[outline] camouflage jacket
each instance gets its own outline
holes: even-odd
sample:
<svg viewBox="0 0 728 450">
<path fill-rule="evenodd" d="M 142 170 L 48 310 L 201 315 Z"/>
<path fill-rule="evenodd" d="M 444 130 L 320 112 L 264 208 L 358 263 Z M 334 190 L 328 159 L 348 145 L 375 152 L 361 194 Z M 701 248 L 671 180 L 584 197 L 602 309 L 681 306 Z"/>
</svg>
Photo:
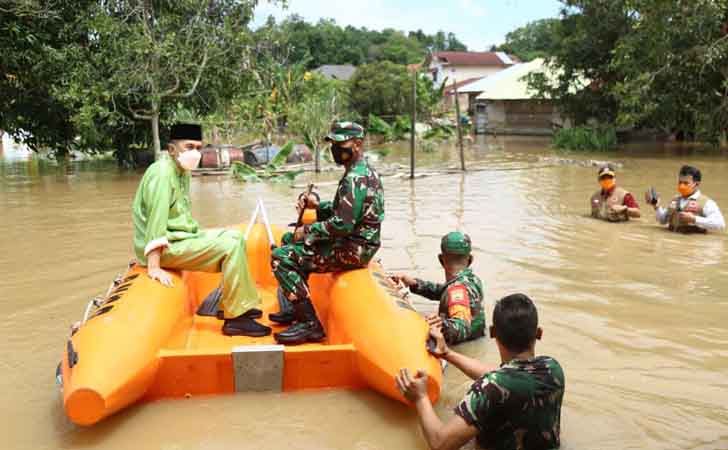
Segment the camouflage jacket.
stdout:
<svg viewBox="0 0 728 450">
<path fill-rule="evenodd" d="M 473 383 L 468 393 L 455 409 L 454 413 L 463 418 L 465 422 L 479 430 L 478 443 L 481 447 L 496 450 L 541 450 L 558 448 L 560 444 L 560 421 L 561 407 L 565 386 L 564 372 L 556 360 L 547 356 L 540 356 L 527 360 L 515 360 L 502 364 L 498 370 L 487 373 Z"/>
<path fill-rule="evenodd" d="M 442 317 L 446 317 L 443 323 L 443 333 L 446 340 L 449 344 L 454 344 L 484 336 L 486 321 L 483 305 L 483 289 L 481 280 L 476 276 L 470 268 L 466 268 L 458 273 L 454 278 L 444 284 L 435 283 L 418 279 L 415 285 L 410 289 L 414 293 L 440 302 L 439 313 Z"/>
<path fill-rule="evenodd" d="M 305 227 L 305 234 L 304 243 L 308 246 L 318 243 L 327 242 L 331 243 L 335 246 L 343 246 L 350 247 L 366 261 L 372 258 L 380 246 L 380 232 L 381 224 L 384 218 L 384 193 L 382 183 L 379 175 L 368 163 L 364 157 L 351 166 L 340 181 L 333 202 L 323 201 L 319 206 L 317 213 L 318 221 Z"/>
</svg>

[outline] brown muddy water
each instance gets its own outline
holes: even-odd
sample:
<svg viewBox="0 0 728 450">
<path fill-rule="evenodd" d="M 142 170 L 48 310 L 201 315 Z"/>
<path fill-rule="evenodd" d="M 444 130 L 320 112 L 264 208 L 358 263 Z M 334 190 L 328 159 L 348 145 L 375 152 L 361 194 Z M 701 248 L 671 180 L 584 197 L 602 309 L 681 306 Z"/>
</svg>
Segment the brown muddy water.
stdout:
<svg viewBox="0 0 728 450">
<path fill-rule="evenodd" d="M 441 235 L 458 227 L 473 236 L 476 270 L 487 286 L 488 323 L 494 300 L 512 292 L 524 292 L 536 300 L 545 334 L 536 351 L 556 357 L 566 369 L 567 386 L 562 419 L 563 449 L 728 449 L 728 264 L 726 235 L 684 236 L 663 231 L 655 223 L 651 208 L 643 208 L 643 219 L 622 225 L 588 219 L 589 197 L 596 188 L 595 168 L 556 164 L 542 157 L 560 156 L 577 159 L 606 158 L 623 164 L 617 181 L 640 196 L 651 183 L 666 197 L 674 192 L 678 167 L 693 162 L 704 171 L 703 189 L 728 213 L 728 158 L 726 154 L 641 146 L 606 155 L 557 155 L 538 139 L 487 140 L 468 149 L 467 158 L 486 170 L 409 180 L 385 178 L 386 210 L 381 256 L 386 267 L 436 279 L 443 277 L 436 256 Z M 413 411 L 368 391 L 332 391 L 204 397 L 135 406 L 91 428 L 77 428 L 65 418 L 53 374 L 72 321 L 78 320 L 88 299 L 100 293 L 132 256 L 130 203 L 140 175 L 110 168 L 89 170 L 82 165 L 52 168 L 33 160 L 0 164 L 0 318 L 0 341 L 4 350 L 0 365 L 2 448 L 13 449 L 420 449 L 425 448 Z M 295 191 L 284 185 L 240 184 L 226 177 L 205 177 L 192 181 L 193 210 L 204 227 L 246 221 L 259 195 L 265 198 L 273 222 L 291 222 Z M 436 409 L 445 420 L 470 383 L 452 367 L 446 371 L 443 397 Z M 420 164 L 446 166 L 458 163 L 453 148 L 447 146 L 420 157 Z M 461 347 L 467 354 L 497 363 L 495 344 L 483 339 Z M 408 161 L 403 149 L 395 151 L 377 164 Z M 320 188 L 325 197 L 333 193 L 333 184 Z M 423 312 L 435 306 L 421 302 Z"/>
</svg>

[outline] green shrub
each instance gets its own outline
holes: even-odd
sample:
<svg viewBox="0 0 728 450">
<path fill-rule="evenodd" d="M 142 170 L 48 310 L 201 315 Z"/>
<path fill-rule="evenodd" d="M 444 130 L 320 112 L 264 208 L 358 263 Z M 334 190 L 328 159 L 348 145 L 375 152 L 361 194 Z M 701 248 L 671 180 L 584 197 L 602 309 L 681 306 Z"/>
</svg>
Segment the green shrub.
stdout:
<svg viewBox="0 0 728 450">
<path fill-rule="evenodd" d="M 565 128 L 558 131 L 553 138 L 553 146 L 558 149 L 566 150 L 585 151 L 603 151 L 612 150 L 617 147 L 617 141 L 616 130 L 613 126 L 605 125 L 592 127 L 588 126 L 582 126 L 571 128 Z"/>
<path fill-rule="evenodd" d="M 367 130 L 368 133 L 383 136 L 385 142 L 393 142 L 403 140 L 409 132 L 411 126 L 409 117 L 403 116 L 397 116 L 392 125 L 374 114 L 370 114 Z"/>
</svg>

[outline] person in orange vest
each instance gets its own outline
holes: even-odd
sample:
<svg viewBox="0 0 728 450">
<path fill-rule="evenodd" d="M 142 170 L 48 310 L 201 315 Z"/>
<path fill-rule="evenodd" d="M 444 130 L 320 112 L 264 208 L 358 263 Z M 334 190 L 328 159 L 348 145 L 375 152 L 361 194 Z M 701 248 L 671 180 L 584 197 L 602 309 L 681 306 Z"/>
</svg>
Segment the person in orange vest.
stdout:
<svg viewBox="0 0 728 450">
<path fill-rule="evenodd" d="M 699 188 L 702 180 L 702 174 L 696 167 L 685 165 L 680 170 L 678 180 L 678 195 L 674 197 L 666 208 L 659 206 L 659 197 L 653 197 L 648 190 L 646 200 L 654 205 L 658 223 L 668 225 L 669 230 L 684 233 L 705 233 L 709 231 L 717 231 L 721 232 L 725 230 L 725 220 L 717 204 L 712 199 L 701 193 Z"/>
<path fill-rule="evenodd" d="M 617 186 L 615 170 L 612 165 L 607 164 L 598 169 L 597 178 L 601 188 L 593 194 L 590 200 L 592 217 L 611 222 L 627 221 L 631 218 L 639 218 L 641 214 L 637 203 L 631 193 L 622 188 Z"/>
</svg>

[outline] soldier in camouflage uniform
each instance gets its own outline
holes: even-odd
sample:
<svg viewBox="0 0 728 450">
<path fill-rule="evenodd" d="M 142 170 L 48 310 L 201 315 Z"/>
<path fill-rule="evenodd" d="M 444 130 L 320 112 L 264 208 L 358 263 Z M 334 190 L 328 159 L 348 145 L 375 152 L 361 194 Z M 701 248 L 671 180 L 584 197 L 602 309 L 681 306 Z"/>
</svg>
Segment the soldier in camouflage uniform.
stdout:
<svg viewBox="0 0 728 450">
<path fill-rule="evenodd" d="M 410 288 L 412 292 L 432 300 L 440 302 L 438 314 L 428 317 L 430 325 L 442 325 L 442 331 L 448 344 L 453 345 L 483 336 L 486 324 L 486 319 L 483 307 L 483 287 L 480 278 L 475 275 L 470 267 L 473 259 L 471 253 L 472 244 L 469 236 L 461 232 L 450 232 L 441 239 L 441 252 L 439 258 L 445 272 L 446 282 L 442 284 L 409 277 L 404 275 L 394 275 L 395 280 L 401 281 Z"/>
<path fill-rule="evenodd" d="M 285 297 L 294 303 L 293 314 L 280 313 L 270 315 L 271 320 L 281 323 L 297 322 L 283 332 L 275 334 L 276 340 L 283 344 L 296 344 L 321 341 L 326 337 L 312 305 L 307 281 L 310 273 L 339 272 L 366 267 L 380 247 L 380 229 L 384 216 L 384 205 L 383 188 L 379 175 L 369 164 L 363 154 L 364 128 L 354 122 L 339 122 L 334 124 L 326 140 L 331 142 L 331 152 L 336 163 L 345 167 L 345 173 L 338 186 L 333 202 L 319 202 L 316 196 L 310 195 L 305 199 L 305 205 L 299 203 L 299 207 L 317 207 L 317 222 L 299 227 L 295 235 L 287 234 L 283 240 L 285 245 L 274 250 L 272 256 L 272 269 Z"/>
<path fill-rule="evenodd" d="M 402 369 L 396 380 L 397 385 L 404 396 L 415 404 L 425 436 L 431 448 L 459 448 L 476 436 L 480 447 L 496 450 L 541 450 L 554 449 L 560 447 L 560 415 L 565 386 L 564 372 L 558 362 L 549 356 L 535 356 L 535 343 L 542 335 L 535 304 L 524 294 L 515 294 L 503 298 L 495 305 L 490 333 L 496 340 L 501 359 L 500 367 L 492 367 L 449 349 L 440 330 L 432 326 L 430 333 L 437 343 L 433 353 L 457 367 L 475 381 L 466 395 L 454 410 L 455 416 L 445 425 L 436 415 L 427 395 L 427 374 L 420 369 L 413 377 L 407 369 Z"/>
</svg>

